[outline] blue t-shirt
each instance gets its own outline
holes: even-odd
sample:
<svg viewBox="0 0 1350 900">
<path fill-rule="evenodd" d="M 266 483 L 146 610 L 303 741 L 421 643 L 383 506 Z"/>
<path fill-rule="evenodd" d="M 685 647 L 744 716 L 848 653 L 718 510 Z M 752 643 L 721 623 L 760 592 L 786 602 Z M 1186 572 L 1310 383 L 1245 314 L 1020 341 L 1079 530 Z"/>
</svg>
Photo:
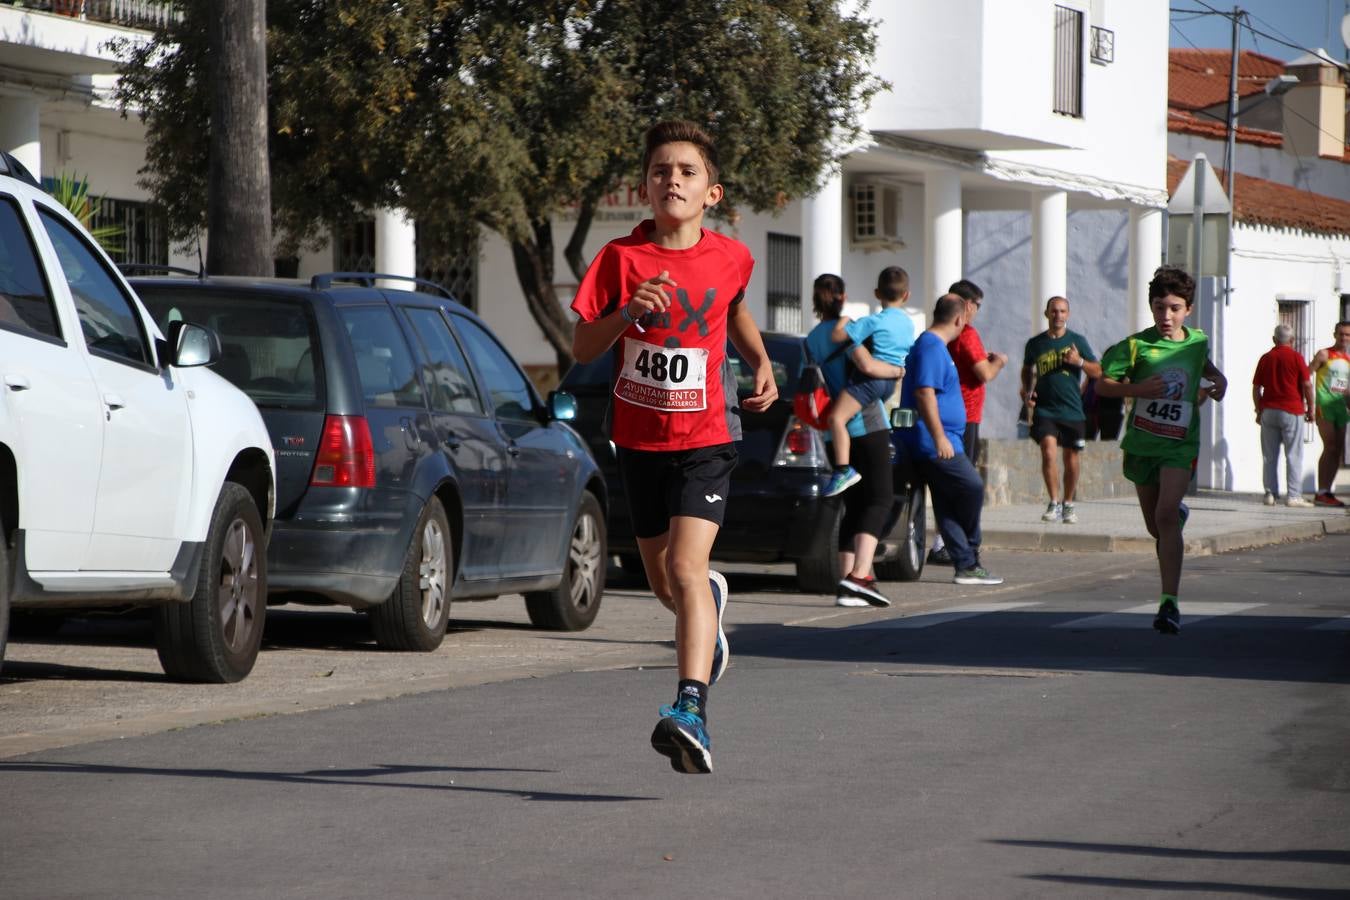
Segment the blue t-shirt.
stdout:
<svg viewBox="0 0 1350 900">
<path fill-rule="evenodd" d="M 871 355 L 877 359 L 898 366 L 905 366 L 907 354 L 915 340 L 914 326 L 909 316 L 897 306 L 883 308 L 878 312 L 850 322 L 846 327 L 846 333 L 856 344 L 862 344 L 868 337 L 872 337 Z"/>
<path fill-rule="evenodd" d="M 923 419 L 919 417 L 915 394 L 917 388 L 926 387 L 935 389 L 939 415 L 943 429 L 957 454 L 965 453 L 962 438 L 967 420 L 957 370 L 945 343 L 932 331 L 924 331 L 914 343 L 908 354 L 908 362 L 901 389 L 900 406 L 916 410 L 916 423 L 913 427 L 898 430 L 909 451 L 920 457 L 933 459 L 937 456 L 936 445 Z"/>
<path fill-rule="evenodd" d="M 831 342 L 831 334 L 836 320 L 825 320 L 816 325 L 808 334 L 805 339 L 811 360 L 820 366 L 830 397 L 836 397 L 847 384 L 847 358 L 850 346 Z M 888 429 L 885 413 L 882 403 L 878 401 L 851 417 L 847 424 L 848 434 L 855 439 L 865 434 Z M 823 436 L 828 441 L 831 435 L 826 431 Z"/>
</svg>

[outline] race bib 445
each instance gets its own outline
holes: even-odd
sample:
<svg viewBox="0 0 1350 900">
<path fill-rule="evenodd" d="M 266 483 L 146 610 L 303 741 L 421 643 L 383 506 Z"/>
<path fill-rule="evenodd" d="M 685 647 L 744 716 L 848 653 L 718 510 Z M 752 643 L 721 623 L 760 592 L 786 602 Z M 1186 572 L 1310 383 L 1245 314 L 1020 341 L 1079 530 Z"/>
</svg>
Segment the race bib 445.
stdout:
<svg viewBox="0 0 1350 900">
<path fill-rule="evenodd" d="M 1166 439 L 1181 440 L 1185 438 L 1188 432 L 1194 405 L 1187 401 L 1160 399 L 1146 400 L 1140 399 L 1135 402 L 1133 426 L 1137 429 Z"/>
<path fill-rule="evenodd" d="M 706 377 L 709 351 L 703 348 L 663 347 L 629 338 L 624 344 L 624 360 L 614 390 L 617 398 L 636 405 L 664 411 L 681 412 L 704 410 L 707 405 Z"/>
</svg>

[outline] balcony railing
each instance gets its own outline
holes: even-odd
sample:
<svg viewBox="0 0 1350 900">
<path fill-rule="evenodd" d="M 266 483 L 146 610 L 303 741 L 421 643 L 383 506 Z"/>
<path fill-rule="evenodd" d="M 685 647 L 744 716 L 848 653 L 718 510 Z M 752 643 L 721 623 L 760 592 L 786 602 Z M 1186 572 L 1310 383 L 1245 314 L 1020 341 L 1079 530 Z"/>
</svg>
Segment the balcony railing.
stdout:
<svg viewBox="0 0 1350 900">
<path fill-rule="evenodd" d="M 0 0 L 1 4 L 87 20 L 143 29 L 153 29 L 165 26 L 177 20 L 180 16 L 171 3 L 148 0 Z"/>
</svg>

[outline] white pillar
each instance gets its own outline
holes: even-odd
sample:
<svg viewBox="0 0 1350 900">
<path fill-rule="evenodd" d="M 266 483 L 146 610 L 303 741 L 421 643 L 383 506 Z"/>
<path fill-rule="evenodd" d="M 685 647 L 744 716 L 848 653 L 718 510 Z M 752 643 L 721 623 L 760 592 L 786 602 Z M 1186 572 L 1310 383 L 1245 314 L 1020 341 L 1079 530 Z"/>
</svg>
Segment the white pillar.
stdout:
<svg viewBox="0 0 1350 900">
<path fill-rule="evenodd" d="M 931 171 L 924 174 L 924 265 L 923 296 L 911 300 L 911 306 L 929 312 L 936 299 L 953 283 L 963 277 L 963 234 L 961 186 L 959 175 L 951 171 Z"/>
<path fill-rule="evenodd" d="M 37 178 L 41 178 L 41 163 L 39 133 L 39 104 L 36 100 L 0 97 L 0 149 L 11 154 Z"/>
<path fill-rule="evenodd" d="M 833 274 L 843 277 L 843 179 L 841 171 L 829 175 L 819 193 L 801 200 L 802 222 L 802 330 L 807 332 L 814 323 L 811 301 L 811 285 L 820 274 Z"/>
<path fill-rule="evenodd" d="M 1129 237 L 1128 254 L 1127 319 L 1133 332 L 1137 332 L 1153 324 L 1147 293 L 1149 283 L 1155 270 L 1162 263 L 1162 213 L 1161 209 L 1131 206 L 1129 212 Z"/>
<path fill-rule="evenodd" d="M 382 273 L 411 276 L 416 276 L 415 226 L 404 210 L 383 208 L 376 211 L 375 219 L 375 270 Z M 390 281 L 380 282 L 379 286 L 394 289 L 408 289 L 412 285 L 407 282 Z"/>
<path fill-rule="evenodd" d="M 1051 296 L 1067 296 L 1067 194 L 1062 191 L 1035 192 L 1031 196 L 1032 220 L 1032 287 L 1031 322 L 1033 332 L 1043 329 L 1045 304 Z"/>
</svg>

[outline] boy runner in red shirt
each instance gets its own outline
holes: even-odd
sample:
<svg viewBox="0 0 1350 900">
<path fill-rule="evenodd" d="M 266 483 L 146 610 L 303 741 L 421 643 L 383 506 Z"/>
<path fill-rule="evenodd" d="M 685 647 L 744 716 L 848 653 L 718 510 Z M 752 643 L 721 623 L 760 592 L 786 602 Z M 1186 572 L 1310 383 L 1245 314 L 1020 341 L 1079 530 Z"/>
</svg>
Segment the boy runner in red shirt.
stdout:
<svg viewBox="0 0 1350 900">
<path fill-rule="evenodd" d="M 712 767 L 706 712 L 709 687 L 724 672 L 729 653 L 721 622 L 727 599 L 726 579 L 709 569 L 710 553 L 723 518 L 740 432 L 735 378 L 725 352 L 728 336 L 754 372 L 754 389 L 743 405 L 748 411 L 763 412 L 778 398 L 771 363 L 758 330 L 743 302 L 754 261 L 744 244 L 702 227 L 704 213 L 723 198 L 714 146 L 708 134 L 689 122 L 662 122 L 647 131 L 640 196 L 652 206 L 653 218 L 602 248 L 585 275 L 571 307 L 580 317 L 575 329 L 573 351 L 577 362 L 590 362 L 617 345 L 609 422 L 644 568 L 656 597 L 675 613 L 679 681 L 675 704 L 663 708 L 650 742 L 680 773 L 709 773 Z"/>
</svg>

